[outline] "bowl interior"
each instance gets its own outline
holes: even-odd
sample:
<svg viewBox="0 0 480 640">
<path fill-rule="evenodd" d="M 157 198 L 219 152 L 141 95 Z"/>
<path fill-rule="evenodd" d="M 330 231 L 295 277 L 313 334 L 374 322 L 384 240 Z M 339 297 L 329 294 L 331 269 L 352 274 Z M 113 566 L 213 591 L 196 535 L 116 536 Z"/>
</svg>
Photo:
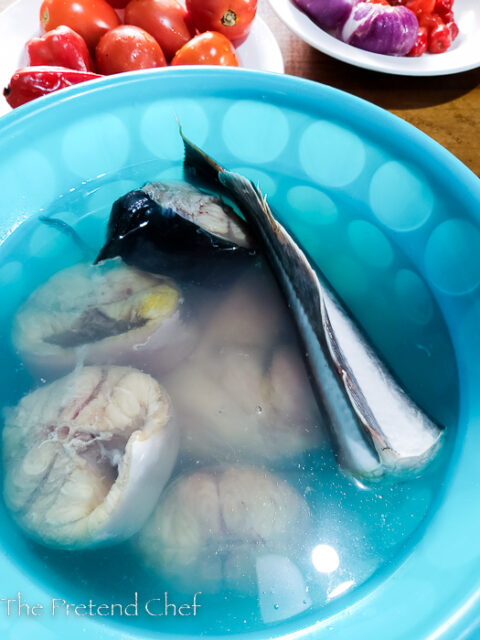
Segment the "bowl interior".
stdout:
<svg viewBox="0 0 480 640">
<path fill-rule="evenodd" d="M 353 65 L 373 70 L 392 74 L 418 76 L 443 75 L 461 72 L 480 66 L 480 54 L 475 35 L 480 27 L 480 7 L 475 0 L 455 0 L 454 9 L 455 18 L 460 30 L 459 35 L 447 52 L 440 54 L 425 54 L 419 58 L 386 56 L 365 51 L 344 43 L 331 36 L 318 27 L 304 14 L 294 6 L 290 0 L 270 0 L 270 4 L 287 26 L 310 45 L 331 56 Z"/>
<path fill-rule="evenodd" d="M 476 354 L 480 348 L 475 293 L 480 283 L 479 232 L 475 213 L 480 193 L 477 179 L 437 145 L 391 115 L 340 92 L 299 80 L 233 70 L 207 69 L 201 79 L 194 70 L 184 69 L 111 78 L 38 101 L 5 118 L 0 125 L 0 185 L 5 205 L 1 224 L 0 281 L 4 295 L 1 318 L 7 332 L 13 311 L 34 286 L 59 269 L 82 259 L 68 239 L 37 223 L 38 216 L 52 213 L 71 223 L 92 246 L 101 246 L 110 205 L 115 198 L 147 180 L 181 177 L 182 149 L 176 118 L 188 136 L 223 164 L 257 181 L 286 227 L 290 228 L 328 278 L 415 399 L 449 429 L 449 444 L 443 462 L 424 478 L 403 485 L 387 499 L 347 503 L 349 518 L 370 520 L 373 528 L 364 532 L 380 561 L 358 581 L 365 584 L 353 590 L 346 573 L 331 589 L 346 594 L 277 627 L 275 633 L 326 626 L 334 621 L 340 637 L 360 640 L 378 625 L 378 616 L 391 616 L 396 601 L 394 638 L 422 637 L 415 632 L 426 624 L 435 629 L 447 599 L 450 611 L 459 607 L 476 581 L 475 514 L 462 514 L 463 494 L 472 495 L 471 479 L 477 466 L 472 452 L 479 435 L 472 427 L 477 415 L 473 386 Z M 80 597 L 68 578 L 68 558 L 33 549 L 5 519 L 2 591 L 17 583 L 39 598 Z M 345 611 L 354 601 L 362 612 L 383 603 L 369 624 L 362 614 L 359 629 Z M 448 539 L 456 559 L 470 569 L 459 576 L 440 550 Z M 2 403 L 12 402 L 12 378 L 3 366 Z M 80 634 L 80 626 L 68 620 L 42 620 L 44 626 L 69 627 L 71 635 Z M 432 609 L 427 618 L 415 596 L 416 589 L 427 590 Z M 114 637 L 116 625 L 126 622 L 117 620 L 96 630 L 97 637 Z M 173 624 L 163 629 L 174 634 L 196 633 L 196 626 Z M 215 618 L 219 612 L 211 612 L 208 633 L 228 632 Z M 136 637 L 147 637 L 154 629 L 141 624 L 130 628 Z M 14 356 L 6 344 L 1 361 L 15 367 Z M 337 509 L 337 493 L 323 496 L 330 509 Z M 22 371 L 16 373 L 19 394 L 28 383 Z M 262 638 L 253 619 L 243 628 Z M 373 532 L 384 517 L 388 524 L 376 538 Z M 345 554 L 352 567 L 356 563 L 354 546 Z M 442 586 L 432 592 L 432 574 Z M 409 606 L 410 616 L 400 615 Z M 127 566 L 117 559 L 112 564 Z"/>
</svg>

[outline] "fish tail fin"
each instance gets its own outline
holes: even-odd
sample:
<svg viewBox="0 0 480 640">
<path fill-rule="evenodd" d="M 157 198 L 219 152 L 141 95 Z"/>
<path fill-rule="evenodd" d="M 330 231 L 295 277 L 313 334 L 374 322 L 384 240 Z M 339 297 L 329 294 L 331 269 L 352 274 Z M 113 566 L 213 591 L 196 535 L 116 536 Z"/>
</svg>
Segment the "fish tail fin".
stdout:
<svg viewBox="0 0 480 640">
<path fill-rule="evenodd" d="M 244 176 L 227 170 L 189 140 L 183 133 L 181 126 L 179 125 L 180 134 L 183 140 L 185 152 L 184 161 L 184 171 L 187 178 L 207 188 L 215 189 L 227 195 L 240 207 L 241 213 L 247 218 L 254 218 L 256 223 L 251 230 L 255 230 L 255 226 L 272 229 L 276 229 L 278 225 L 269 208 L 266 198 L 255 184 Z"/>
<path fill-rule="evenodd" d="M 44 216 L 39 217 L 39 221 L 43 224 L 59 231 L 68 236 L 79 248 L 82 252 L 85 258 L 89 260 L 93 257 L 94 253 L 92 249 L 83 239 L 73 227 L 64 221 L 58 218 Z"/>
<path fill-rule="evenodd" d="M 193 143 L 184 135 L 181 127 L 179 124 L 179 132 L 184 144 L 185 157 L 184 158 L 184 170 L 187 177 L 195 181 L 199 181 L 214 188 L 223 188 L 219 178 L 219 174 L 225 172 L 225 169 Z"/>
</svg>

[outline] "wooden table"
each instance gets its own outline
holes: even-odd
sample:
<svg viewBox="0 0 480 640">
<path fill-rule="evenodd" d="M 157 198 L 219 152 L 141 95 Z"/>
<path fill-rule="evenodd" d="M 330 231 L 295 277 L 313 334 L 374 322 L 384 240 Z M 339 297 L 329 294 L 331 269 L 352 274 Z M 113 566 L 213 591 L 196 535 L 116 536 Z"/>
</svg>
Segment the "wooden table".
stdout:
<svg viewBox="0 0 480 640">
<path fill-rule="evenodd" d="M 271 27 L 279 42 L 285 59 L 287 73 L 307 78 L 339 88 L 366 99 L 393 112 L 422 130 L 443 145 L 480 176 L 480 69 L 451 76 L 428 78 L 412 78 L 387 75 L 359 69 L 328 57 L 304 43 L 284 26 L 271 9 L 266 0 L 259 0 L 259 12 Z M 0 0 L 0 11 L 11 4 L 13 0 Z"/>
<path fill-rule="evenodd" d="M 266 0 L 260 0 L 260 13 L 275 33 L 283 53 L 287 73 L 324 83 L 356 95 L 391 111 L 431 136 L 461 160 L 480 177 L 480 69 L 450 76 L 427 78 L 416 78 L 388 75 L 360 69 L 331 58 L 313 49 L 288 30 L 273 12 Z"/>
</svg>

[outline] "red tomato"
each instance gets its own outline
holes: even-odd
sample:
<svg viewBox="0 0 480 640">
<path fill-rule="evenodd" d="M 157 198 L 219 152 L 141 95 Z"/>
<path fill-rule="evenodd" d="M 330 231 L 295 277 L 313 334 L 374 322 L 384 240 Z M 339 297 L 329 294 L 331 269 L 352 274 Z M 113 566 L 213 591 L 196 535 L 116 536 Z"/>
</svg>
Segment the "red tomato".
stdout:
<svg viewBox="0 0 480 640">
<path fill-rule="evenodd" d="M 171 63 L 172 65 L 210 65 L 233 66 L 239 66 L 239 62 L 232 44 L 222 33 L 206 32 L 195 37 L 180 49 L 174 57 Z"/>
<path fill-rule="evenodd" d="M 125 11 L 125 23 L 141 27 L 155 38 L 164 52 L 169 61 L 179 49 L 191 39 L 191 34 L 186 23 L 187 11 L 177 0 L 130 0 Z"/>
<path fill-rule="evenodd" d="M 44 31 L 49 31 L 61 25 L 66 25 L 81 35 L 86 42 L 89 48 L 93 51 L 96 45 L 104 33 L 117 26 L 120 22 L 115 10 L 104 0 L 43 0 L 40 11 L 40 20 Z"/>
<path fill-rule="evenodd" d="M 255 18 L 257 6 L 257 0 L 186 0 L 186 6 L 189 13 L 189 20 L 190 24 L 200 31 L 213 31 L 221 33 L 227 37 L 232 41 L 241 41 L 247 37 L 251 24 Z"/>
<path fill-rule="evenodd" d="M 167 66 L 165 57 L 160 46 L 152 36 L 142 29 L 128 25 L 121 25 L 104 34 L 97 46 L 95 56 L 96 65 L 99 73 L 106 75 L 141 69 Z"/>
<path fill-rule="evenodd" d="M 107 0 L 111 6 L 117 9 L 123 9 L 127 5 L 129 0 Z"/>
</svg>

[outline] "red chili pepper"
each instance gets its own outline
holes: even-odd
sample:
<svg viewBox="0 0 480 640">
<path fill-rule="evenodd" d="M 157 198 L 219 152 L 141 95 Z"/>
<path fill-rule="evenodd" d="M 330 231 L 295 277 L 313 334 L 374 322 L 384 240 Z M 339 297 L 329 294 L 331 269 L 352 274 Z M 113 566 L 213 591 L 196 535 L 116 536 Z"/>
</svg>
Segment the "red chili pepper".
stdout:
<svg viewBox="0 0 480 640">
<path fill-rule="evenodd" d="M 434 29 L 444 24 L 443 20 L 436 14 L 428 14 L 426 15 L 422 15 L 418 18 L 420 26 L 425 27 L 428 33 L 429 33 Z"/>
<path fill-rule="evenodd" d="M 32 39 L 27 42 L 26 48 L 30 66 L 59 66 L 82 71 L 94 71 L 94 65 L 85 41 L 82 37 L 68 26 L 60 26 L 55 29 L 48 32 L 41 37 Z"/>
<path fill-rule="evenodd" d="M 408 54 L 409 57 L 418 57 L 422 55 L 426 52 L 428 44 L 428 33 L 426 27 L 420 26 L 418 32 L 417 39 L 414 45 Z"/>
<path fill-rule="evenodd" d="M 422 14 L 430 14 L 433 12 L 435 4 L 435 0 L 407 0 L 406 6 L 418 16 Z"/>
<path fill-rule="evenodd" d="M 459 33 L 459 29 L 455 21 L 453 20 L 448 22 L 447 21 L 447 26 L 449 29 L 451 37 L 452 42 L 456 39 Z"/>
<path fill-rule="evenodd" d="M 436 0 L 435 2 L 435 6 L 434 11 L 439 14 L 444 19 L 444 15 L 450 12 L 452 13 L 454 0 Z"/>
<path fill-rule="evenodd" d="M 69 69 L 61 67 L 45 66 L 38 66 L 34 67 L 27 67 L 17 70 L 10 80 L 9 86 L 5 88 L 3 94 L 10 106 L 14 108 L 41 96 L 45 95 L 66 87 L 90 80 L 103 77 L 94 73 Z"/>
<path fill-rule="evenodd" d="M 454 14 L 452 10 L 441 15 L 442 21 L 446 24 L 447 24 L 454 21 Z"/>
<path fill-rule="evenodd" d="M 429 35 L 428 44 L 428 49 L 429 53 L 436 54 L 445 52 L 450 46 L 452 41 L 450 31 L 447 25 L 442 24 L 432 29 Z"/>
</svg>

